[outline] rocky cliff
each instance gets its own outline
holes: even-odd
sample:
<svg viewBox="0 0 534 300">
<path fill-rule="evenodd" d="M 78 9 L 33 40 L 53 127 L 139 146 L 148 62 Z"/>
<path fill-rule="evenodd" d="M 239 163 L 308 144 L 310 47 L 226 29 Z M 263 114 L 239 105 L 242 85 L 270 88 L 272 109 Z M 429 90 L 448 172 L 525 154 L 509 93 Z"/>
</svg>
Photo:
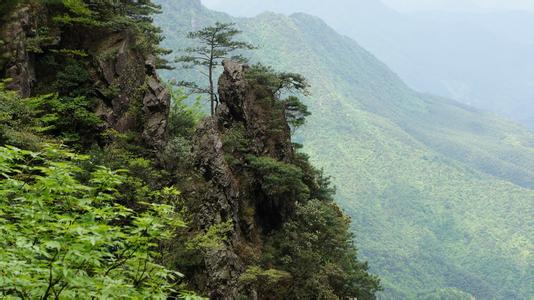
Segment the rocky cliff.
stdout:
<svg viewBox="0 0 534 300">
<path fill-rule="evenodd" d="M 230 61 L 224 61 L 224 71 L 219 81 L 220 105 L 214 117 L 205 120 L 198 128 L 194 145 L 194 151 L 196 164 L 211 188 L 206 193 L 202 203 L 200 225 L 206 228 L 224 222 L 232 221 L 233 230 L 224 248 L 207 253 L 206 261 L 209 277 L 209 287 L 212 298 L 223 299 L 233 299 L 243 292 L 238 279 L 245 269 L 244 258 L 240 256 L 238 248 L 249 247 L 258 250 L 262 243 L 262 235 L 279 226 L 293 211 L 294 199 L 278 199 L 267 195 L 262 191 L 258 177 L 250 167 L 250 156 L 259 157 L 268 157 L 281 162 L 291 162 L 294 156 L 289 127 L 282 111 L 276 110 L 271 99 L 265 99 L 263 90 L 251 86 L 246 77 L 248 66 Z"/>
<path fill-rule="evenodd" d="M 167 121 L 170 103 L 170 95 L 161 83 L 155 70 L 155 58 L 142 52 L 137 45 L 137 36 L 128 30 L 116 30 L 104 27 L 62 26 L 52 20 L 50 14 L 44 6 L 36 3 L 19 7 L 0 19 L 0 75 L 4 78 L 9 78 L 8 88 L 18 91 L 24 98 L 43 91 L 47 91 L 46 87 L 56 78 L 59 72 L 66 68 L 64 62 L 74 57 L 77 61 L 81 61 L 89 76 L 86 83 L 94 92 L 97 104 L 96 112 L 103 122 L 102 131 L 111 128 L 123 133 L 128 132 L 137 132 L 144 143 L 152 149 L 160 149 L 165 145 Z M 50 64 L 43 65 L 42 61 L 56 59 L 57 69 L 50 68 Z M 140 111 L 132 111 L 130 107 L 135 107 Z"/>
</svg>

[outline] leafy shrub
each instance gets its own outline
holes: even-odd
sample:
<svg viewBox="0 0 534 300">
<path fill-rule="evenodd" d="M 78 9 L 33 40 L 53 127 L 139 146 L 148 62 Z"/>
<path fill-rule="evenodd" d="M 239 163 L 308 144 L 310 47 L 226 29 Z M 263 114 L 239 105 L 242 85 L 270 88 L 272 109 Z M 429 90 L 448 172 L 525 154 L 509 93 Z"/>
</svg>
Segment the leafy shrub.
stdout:
<svg viewBox="0 0 534 300">
<path fill-rule="evenodd" d="M 66 97 L 61 99 L 56 95 L 50 95 L 39 98 L 43 101 L 40 102 L 38 108 L 42 111 L 40 119 L 46 127 L 48 132 L 63 139 L 67 143 L 90 142 L 94 141 L 96 132 L 98 138 L 98 127 L 102 122 L 100 118 L 93 112 L 94 102 L 82 96 L 73 98 Z"/>
<path fill-rule="evenodd" d="M 264 269 L 258 266 L 249 266 L 239 278 L 240 283 L 247 288 L 256 290 L 260 296 L 261 294 L 263 299 L 279 299 L 284 296 L 279 292 L 284 289 L 281 286 L 287 287 L 292 275 L 287 272 L 274 269 Z"/>
<path fill-rule="evenodd" d="M 76 179 L 82 171 L 77 165 L 84 157 L 51 146 L 41 152 L 32 152 L 10 147 L 0 147 L 0 236 L 0 297 L 41 298 L 148 298 L 166 299 L 172 289 L 171 281 L 180 274 L 168 270 L 157 263 L 161 253 L 157 252 L 158 241 L 172 238 L 175 228 L 185 226 L 171 205 L 146 203 L 141 211 L 135 211 L 116 203 L 117 189 L 126 179 L 125 175 L 99 166 L 89 175 L 89 179 L 85 184 Z M 155 199 L 172 193 L 171 188 L 152 194 Z"/>
<path fill-rule="evenodd" d="M 233 222 L 230 220 L 228 221 L 212 225 L 204 232 L 199 232 L 194 238 L 189 241 L 187 246 L 191 250 L 197 250 L 204 251 L 217 250 L 224 249 L 224 243 L 227 242 L 229 236 L 233 231 L 234 227 Z"/>
<path fill-rule="evenodd" d="M 246 136 L 244 125 L 241 123 L 239 123 L 234 125 L 225 131 L 222 137 L 223 149 L 225 154 L 225 158 L 227 162 L 231 165 L 237 165 L 242 162 L 240 158 L 249 150 L 249 141 Z"/>
<path fill-rule="evenodd" d="M 23 99 L 14 91 L 9 91 L 5 89 L 5 83 L 0 82 L 0 145 L 8 144 L 31 149 L 36 149 L 41 141 L 46 139 L 37 133 L 45 132 L 50 129 L 44 124 L 42 120 L 36 117 L 39 112 L 38 106 L 49 96 L 46 96 Z"/>
<path fill-rule="evenodd" d="M 191 161 L 191 140 L 197 125 L 204 116 L 201 109 L 198 99 L 192 105 L 188 105 L 184 102 L 189 98 L 181 89 L 177 89 L 167 84 L 167 88 L 171 93 L 171 108 L 169 114 L 167 131 L 170 136 L 161 158 L 167 170 L 176 170 L 179 168 L 183 169 L 188 168 Z"/>
<path fill-rule="evenodd" d="M 230 128 L 224 132 L 222 139 L 223 144 L 223 148 L 226 153 L 244 153 L 248 150 L 249 142 L 246 136 L 244 125 L 241 123 L 239 123 L 234 125 Z"/>
<path fill-rule="evenodd" d="M 53 85 L 53 89 L 58 91 L 63 96 L 76 97 L 83 96 L 88 97 L 93 95 L 94 91 L 87 68 L 82 61 L 69 58 L 61 68 L 56 75 L 56 79 Z"/>
<path fill-rule="evenodd" d="M 159 47 L 159 43 L 162 41 L 161 30 L 153 24 L 150 16 L 159 12 L 159 6 L 153 3 L 149 0 L 137 1 L 132 0 L 120 1 L 67 0 L 41 0 L 42 3 L 52 8 L 52 12 L 59 12 L 54 15 L 54 21 L 59 24 L 65 26 L 78 25 L 99 28 L 109 28 L 113 30 L 121 30 L 128 29 L 136 34 L 137 47 L 146 54 L 163 55 L 168 53 L 168 51 Z"/>
<path fill-rule="evenodd" d="M 171 93 L 171 97 L 172 101 L 169 116 L 168 132 L 171 137 L 181 137 L 190 138 L 193 134 L 196 126 L 204 116 L 198 99 L 190 106 L 185 103 L 188 97 L 183 90 L 174 88 L 167 84 L 167 88 Z"/>
<path fill-rule="evenodd" d="M 327 202 L 332 202 L 334 199 L 334 195 L 336 191 L 336 188 L 332 186 L 331 177 L 325 175 L 323 170 L 315 168 L 309 161 L 309 157 L 307 154 L 297 151 L 295 158 L 293 163 L 300 168 L 303 172 L 303 181 L 305 185 L 309 188 L 310 192 L 310 199 L 315 199 Z M 298 151 L 298 149 L 301 145 L 297 145 L 296 147 Z"/>
</svg>

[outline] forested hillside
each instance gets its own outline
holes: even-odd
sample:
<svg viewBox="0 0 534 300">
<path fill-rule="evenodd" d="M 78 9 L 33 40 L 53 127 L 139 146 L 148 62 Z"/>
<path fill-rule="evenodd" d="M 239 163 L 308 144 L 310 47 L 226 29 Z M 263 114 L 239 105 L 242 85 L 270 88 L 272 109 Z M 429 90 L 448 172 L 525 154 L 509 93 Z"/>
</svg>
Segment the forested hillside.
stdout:
<svg viewBox="0 0 534 300">
<path fill-rule="evenodd" d="M 228 299 L 375 299 L 380 286 L 378 277 L 369 273 L 367 263 L 359 260 L 348 218 L 334 201 L 330 177 L 312 165 L 290 136 L 308 114 L 299 97 L 307 93 L 308 83 L 302 75 L 274 70 L 264 65 L 246 66 L 219 53 L 219 58 L 225 62 L 224 71 L 218 79 L 217 109 L 208 116 L 198 109 L 184 105 L 188 95 L 159 79 L 158 69 L 169 67 L 163 56 L 170 53 L 159 44 L 163 37 L 151 18 L 161 9 L 149 0 L 136 1 L 68 0 L 19 0 L 0 3 L 0 299 L 7 299 Z M 188 31 L 191 27 L 174 24 L 174 30 Z M 187 79 L 187 74 L 175 74 L 178 80 Z"/>
<path fill-rule="evenodd" d="M 380 295 L 385 299 L 436 299 L 440 297 L 490 299 L 529 299 L 534 293 L 531 282 L 534 270 L 532 253 L 534 230 L 532 222 L 534 195 L 534 134 L 522 127 L 449 100 L 413 91 L 382 63 L 355 42 L 336 33 L 317 18 L 302 14 L 287 16 L 268 13 L 252 18 L 235 18 L 203 8 L 198 1 L 174 1 L 160 0 L 165 12 L 157 21 L 162 27 L 167 38 L 163 45 L 175 49 L 187 47 L 181 28 L 195 29 L 216 20 L 236 22 L 243 32 L 243 38 L 260 47 L 250 53 L 253 62 L 260 60 L 278 69 L 299 72 L 309 78 L 312 88 L 308 103 L 312 114 L 305 126 L 297 130 L 296 139 L 304 142 L 304 149 L 317 164 L 334 176 L 333 181 L 338 188 L 337 199 L 353 220 L 353 227 L 362 255 L 370 262 L 371 270 L 379 274 L 386 290 Z M 166 74 L 169 78 L 177 77 L 185 71 L 179 69 Z"/>
</svg>

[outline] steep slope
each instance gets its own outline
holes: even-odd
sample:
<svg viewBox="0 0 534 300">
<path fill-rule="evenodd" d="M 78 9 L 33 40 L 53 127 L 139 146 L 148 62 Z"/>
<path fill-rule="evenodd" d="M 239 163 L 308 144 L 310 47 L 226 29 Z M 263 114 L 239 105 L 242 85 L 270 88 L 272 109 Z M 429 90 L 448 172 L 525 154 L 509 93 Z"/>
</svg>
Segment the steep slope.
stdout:
<svg viewBox="0 0 534 300">
<path fill-rule="evenodd" d="M 362 253 L 369 261 L 372 269 L 382 277 L 386 289 L 382 296 L 387 299 L 427 297 L 429 292 L 443 288 L 451 288 L 463 291 L 482 299 L 525 299 L 534 293 L 529 282 L 534 271 L 531 251 L 533 228 L 530 218 L 533 212 L 534 189 L 534 135 L 526 129 L 448 100 L 414 92 L 383 64 L 353 41 L 336 33 L 317 18 L 299 14 L 289 17 L 273 14 L 263 14 L 253 19 L 234 19 L 219 13 L 220 20 L 237 22 L 248 40 L 260 46 L 253 54 L 253 61 L 261 61 L 279 68 L 300 72 L 310 79 L 313 89 L 309 104 L 313 114 L 308 123 L 298 134 L 298 138 L 306 142 L 306 150 L 328 173 L 333 174 L 338 190 L 339 201 L 353 218 L 353 227 Z M 165 13 L 158 21 L 166 32 L 171 32 L 175 21 L 192 24 L 198 29 L 214 13 L 197 6 L 194 11 L 177 9 L 182 1 L 162 1 Z M 166 46 L 175 49 L 183 48 L 185 41 L 175 35 L 166 41 Z"/>
</svg>

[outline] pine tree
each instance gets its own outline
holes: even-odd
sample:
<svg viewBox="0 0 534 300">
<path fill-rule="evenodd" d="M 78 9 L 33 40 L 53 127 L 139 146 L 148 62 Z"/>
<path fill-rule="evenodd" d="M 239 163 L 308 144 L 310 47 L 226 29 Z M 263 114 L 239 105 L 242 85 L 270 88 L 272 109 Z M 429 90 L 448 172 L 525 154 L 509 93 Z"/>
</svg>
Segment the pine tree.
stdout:
<svg viewBox="0 0 534 300">
<path fill-rule="evenodd" d="M 221 23 L 217 22 L 213 26 L 209 26 L 197 31 L 188 33 L 188 38 L 198 41 L 198 46 L 184 49 L 185 55 L 179 57 L 176 61 L 182 64 L 185 68 L 200 68 L 199 72 L 207 78 L 208 83 L 206 88 L 194 82 L 180 82 L 179 84 L 191 89 L 195 93 L 201 93 L 210 95 L 211 112 L 212 116 L 218 104 L 218 98 L 215 91 L 214 76 L 215 69 L 220 66 L 223 59 L 231 58 L 238 60 L 245 60 L 239 55 L 230 57 L 231 53 L 237 50 L 249 49 L 254 49 L 254 46 L 245 42 L 235 40 L 235 36 L 241 33 L 236 27 L 234 23 Z"/>
</svg>

